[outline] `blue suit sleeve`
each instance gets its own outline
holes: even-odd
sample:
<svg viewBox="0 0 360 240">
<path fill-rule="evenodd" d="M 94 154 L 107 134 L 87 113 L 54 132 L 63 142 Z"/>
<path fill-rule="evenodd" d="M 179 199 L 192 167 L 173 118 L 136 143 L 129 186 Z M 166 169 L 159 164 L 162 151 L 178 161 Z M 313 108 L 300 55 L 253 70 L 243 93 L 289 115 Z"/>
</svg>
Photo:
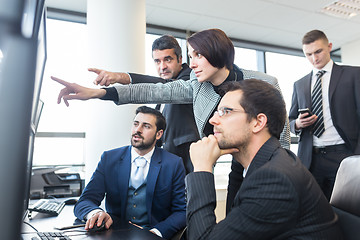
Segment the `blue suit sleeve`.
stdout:
<svg viewBox="0 0 360 240">
<path fill-rule="evenodd" d="M 83 220 L 89 212 L 95 209 L 100 209 L 100 205 L 105 195 L 105 171 L 104 173 L 105 165 L 105 153 L 101 156 L 101 160 L 92 176 L 90 181 L 87 185 L 77 203 L 74 208 L 74 213 L 76 217 Z"/>
</svg>

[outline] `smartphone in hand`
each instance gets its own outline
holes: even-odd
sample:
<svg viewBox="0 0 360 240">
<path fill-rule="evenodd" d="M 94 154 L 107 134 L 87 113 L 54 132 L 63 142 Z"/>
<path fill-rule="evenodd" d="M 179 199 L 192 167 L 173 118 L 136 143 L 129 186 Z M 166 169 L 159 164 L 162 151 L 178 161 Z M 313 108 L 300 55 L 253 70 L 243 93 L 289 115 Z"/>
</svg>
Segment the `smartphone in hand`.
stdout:
<svg viewBox="0 0 360 240">
<path fill-rule="evenodd" d="M 298 109 L 298 112 L 301 114 L 308 113 L 308 116 L 305 117 L 311 117 L 309 116 L 313 115 L 309 108 L 304 108 L 302 109 Z"/>
</svg>

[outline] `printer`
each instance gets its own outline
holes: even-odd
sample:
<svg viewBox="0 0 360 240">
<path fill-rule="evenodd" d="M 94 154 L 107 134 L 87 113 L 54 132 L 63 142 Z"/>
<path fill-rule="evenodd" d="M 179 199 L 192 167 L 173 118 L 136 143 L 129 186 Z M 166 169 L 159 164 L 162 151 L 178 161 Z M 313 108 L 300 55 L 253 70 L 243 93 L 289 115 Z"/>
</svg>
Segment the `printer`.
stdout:
<svg viewBox="0 0 360 240">
<path fill-rule="evenodd" d="M 30 190 L 30 199 L 46 198 L 50 196 L 55 197 L 69 197 L 80 196 L 82 192 L 84 184 L 84 180 L 81 179 L 79 173 L 57 173 L 55 172 L 66 168 L 67 167 L 36 167 L 38 168 L 33 168 L 32 172 Z"/>
</svg>

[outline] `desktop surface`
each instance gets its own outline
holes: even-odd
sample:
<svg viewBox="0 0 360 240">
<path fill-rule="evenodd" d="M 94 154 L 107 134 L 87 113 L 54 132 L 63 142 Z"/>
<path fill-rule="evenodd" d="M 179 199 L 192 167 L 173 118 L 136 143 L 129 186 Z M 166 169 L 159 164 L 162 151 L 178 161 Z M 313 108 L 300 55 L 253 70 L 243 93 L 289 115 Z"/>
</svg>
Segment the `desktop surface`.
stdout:
<svg viewBox="0 0 360 240">
<path fill-rule="evenodd" d="M 32 219 L 25 219 L 25 222 L 29 223 L 34 227 L 40 232 L 61 232 L 70 237 L 70 239 L 76 240 L 83 239 L 95 239 L 100 240 L 104 239 L 109 240 L 141 240 L 150 240 L 163 239 L 152 233 L 147 230 L 140 229 L 128 223 L 121 223 L 115 220 L 113 226 L 108 230 L 100 232 L 90 233 L 84 230 L 84 227 L 73 228 L 66 230 L 57 230 L 56 227 L 61 227 L 65 225 L 71 226 L 74 222 L 76 218 L 73 213 L 73 206 L 67 204 L 58 216 L 50 216 L 46 214 L 42 213 L 32 213 Z M 23 240 L 27 240 L 36 239 L 37 234 L 36 231 L 26 224 L 23 224 L 22 231 L 22 236 Z"/>
</svg>

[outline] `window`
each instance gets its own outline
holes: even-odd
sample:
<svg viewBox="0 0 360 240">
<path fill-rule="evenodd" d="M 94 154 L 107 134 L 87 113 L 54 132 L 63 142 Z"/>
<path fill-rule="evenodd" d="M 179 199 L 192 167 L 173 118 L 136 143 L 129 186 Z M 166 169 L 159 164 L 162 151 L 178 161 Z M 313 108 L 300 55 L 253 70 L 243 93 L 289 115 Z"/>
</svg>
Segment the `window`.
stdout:
<svg viewBox="0 0 360 240">
<path fill-rule="evenodd" d="M 51 80 L 49 76 L 56 76 L 71 81 L 78 81 L 80 79 L 89 79 L 89 77 L 81 75 L 87 67 L 86 56 L 86 40 L 87 38 L 86 25 L 77 23 L 47 19 L 47 48 L 48 56 L 44 76 L 40 99 L 44 101 L 44 106 L 40 120 L 38 129 L 38 133 L 35 142 L 33 166 L 46 165 L 53 165 L 74 164 L 79 165 L 84 164 L 84 152 L 85 130 L 84 125 L 88 104 L 81 103 L 74 101 L 69 108 L 62 104 L 57 106 L 57 95 L 59 91 L 59 84 Z M 79 83 L 88 85 L 93 83 L 85 83 Z"/>
<path fill-rule="evenodd" d="M 243 69 L 250 70 L 257 70 L 257 59 L 256 50 L 248 49 L 243 48 L 235 47 L 235 56 L 234 63 L 239 67 Z"/>
<path fill-rule="evenodd" d="M 91 102 L 86 102 L 70 101 L 71 107 L 67 107 L 63 104 L 57 105 L 57 95 L 60 89 L 59 84 L 51 80 L 49 76 L 55 76 L 69 81 L 73 81 L 85 86 L 92 87 L 93 83 L 88 79 L 94 79 L 94 73 L 90 73 L 85 70 L 88 68 L 87 57 L 87 28 L 86 24 L 51 19 L 47 19 L 47 46 L 48 56 L 40 98 L 44 101 L 44 106 L 38 129 L 38 134 L 35 142 L 33 166 L 56 165 L 84 165 L 84 159 L 86 118 L 91 109 Z M 158 76 L 152 60 L 151 49 L 153 41 L 161 35 L 146 34 L 146 73 L 150 75 Z M 176 38 L 183 50 L 183 61 L 186 61 L 186 39 Z"/>
<path fill-rule="evenodd" d="M 312 68 L 305 57 L 294 56 L 283 54 L 268 52 L 266 52 L 266 65 L 267 73 L 277 78 L 286 104 L 287 112 L 289 112 L 291 106 L 293 87 L 294 82 L 298 80 L 310 72 Z M 290 148 L 294 153 L 297 153 L 298 144 L 291 144 Z M 292 138 L 296 136 L 291 133 Z"/>
<path fill-rule="evenodd" d="M 290 110 L 292 97 L 293 87 L 294 82 L 298 80 L 310 72 L 312 68 L 305 57 L 293 56 L 289 55 L 270 52 L 266 52 L 266 64 L 267 74 L 274 76 L 278 79 L 279 84 L 283 94 L 286 105 L 288 111 Z"/>
</svg>

